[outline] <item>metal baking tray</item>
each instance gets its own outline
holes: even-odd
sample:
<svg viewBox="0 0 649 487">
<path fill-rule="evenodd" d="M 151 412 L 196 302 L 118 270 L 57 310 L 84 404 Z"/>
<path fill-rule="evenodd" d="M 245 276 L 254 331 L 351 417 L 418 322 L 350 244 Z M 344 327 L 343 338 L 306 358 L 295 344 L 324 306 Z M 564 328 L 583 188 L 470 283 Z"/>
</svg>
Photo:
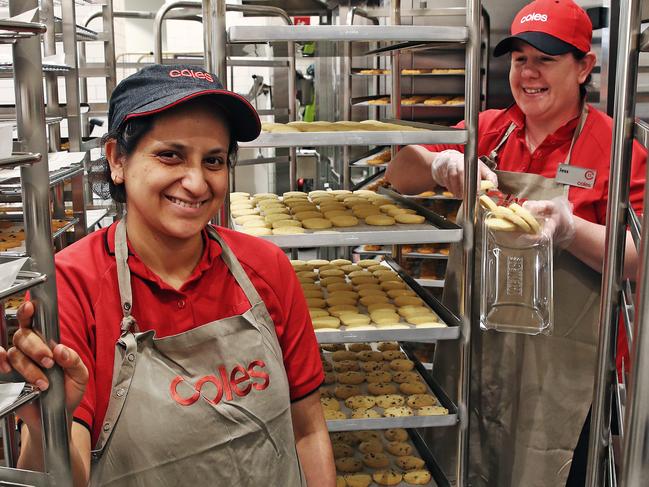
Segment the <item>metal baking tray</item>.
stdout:
<svg viewBox="0 0 649 487">
<path fill-rule="evenodd" d="M 434 342 L 441 340 L 448 340 L 457 339 L 460 335 L 460 328 L 461 320 L 436 298 L 425 291 L 419 283 L 408 275 L 392 258 L 386 257 L 384 261 L 387 265 L 397 272 L 409 288 L 417 294 L 431 310 L 437 314 L 446 327 L 434 328 L 418 328 L 413 325 L 408 325 L 403 319 L 398 324 L 409 326 L 408 330 L 404 328 L 384 329 L 380 328 L 372 329 L 359 329 L 355 327 L 348 328 L 343 325 L 337 330 L 315 330 L 316 336 L 319 343 L 341 343 L 386 341 L 397 340 L 401 341 Z"/>
<path fill-rule="evenodd" d="M 457 412 L 457 407 L 421 363 L 408 350 L 404 349 L 406 356 L 415 363 L 415 371 L 419 374 L 428 388 L 427 392 L 434 395 L 438 399 L 439 403 L 449 411 L 447 415 L 429 416 L 412 416 L 389 418 L 355 419 L 333 420 L 327 420 L 327 427 L 330 432 L 399 428 L 443 427 L 455 425 L 458 421 Z M 341 410 L 350 411 L 344 404 L 344 400 L 338 400 L 341 404 Z M 366 382 L 360 385 L 363 394 L 366 394 Z"/>
<path fill-rule="evenodd" d="M 401 256 L 404 258 L 426 259 L 448 260 L 448 254 L 431 253 L 427 253 L 409 252 L 408 253 L 402 252 Z M 393 254 L 391 249 L 382 248 L 379 250 L 365 250 L 365 246 L 360 246 L 353 249 L 353 253 L 360 255 L 380 256 L 389 255 Z"/>
<path fill-rule="evenodd" d="M 417 73 L 407 74 L 402 71 L 401 76 L 428 77 L 437 77 L 460 76 L 465 76 L 465 72 L 459 73 L 433 73 L 429 72 L 425 73 Z M 378 73 L 374 74 L 368 73 L 361 73 L 360 70 L 380 69 L 384 68 L 353 68 L 351 74 L 354 76 L 391 76 L 391 73 Z M 463 68 L 436 68 L 437 69 L 465 69 Z M 434 68 L 422 68 L 427 70 L 436 69 Z"/>
<path fill-rule="evenodd" d="M 375 156 L 389 149 L 388 147 L 384 146 L 379 146 L 362 154 L 361 156 L 350 162 L 350 166 L 357 167 L 372 167 L 383 168 L 387 167 L 387 163 L 377 164 L 368 164 L 367 160 L 371 159 Z"/>
<path fill-rule="evenodd" d="M 418 431 L 414 429 L 407 429 L 409 437 L 406 442 L 410 444 L 414 449 L 413 455 L 418 456 L 425 462 L 425 466 L 431 475 L 431 481 L 426 484 L 420 484 L 424 487 L 451 487 L 451 485 L 435 458 L 431 451 Z M 397 471 L 402 471 L 393 460 L 397 458 L 389 453 L 387 454 L 391 461 L 388 469 L 393 469 Z M 358 472 L 371 475 L 375 472 L 380 469 L 364 466 L 362 471 Z M 412 484 L 403 481 L 394 485 L 397 487 L 411 487 Z M 355 453 L 354 457 L 359 459 L 360 451 L 356 448 L 354 448 Z M 385 446 L 386 440 L 381 432 L 376 431 L 381 435 L 381 440 Z M 345 472 L 337 471 L 337 475 L 345 475 Z M 378 486 L 374 481 L 370 486 Z"/>
<path fill-rule="evenodd" d="M 370 103 L 370 101 L 382 98 L 389 97 L 389 95 L 373 95 L 371 96 L 354 97 L 350 99 L 350 103 L 352 106 L 387 107 L 391 106 L 391 102 L 376 104 L 378 103 Z M 448 104 L 444 103 L 435 105 L 429 105 L 422 102 L 420 103 L 409 104 L 403 103 L 404 96 L 402 95 L 401 107 L 422 107 L 438 109 L 443 108 L 443 109 L 464 108 L 466 104 Z M 439 96 L 457 96 L 455 95 L 425 95 L 430 97 Z M 415 96 L 417 95 L 405 95 L 405 97 Z"/>
<path fill-rule="evenodd" d="M 443 280 L 439 280 L 423 278 L 416 278 L 415 280 L 420 286 L 425 287 L 434 287 L 443 288 L 444 286 L 445 281 Z"/>
<path fill-rule="evenodd" d="M 420 144 L 465 144 L 467 140 L 466 129 L 455 129 L 444 126 L 414 122 L 409 122 L 398 120 L 386 119 L 385 122 L 424 129 L 416 131 L 360 131 L 338 132 L 300 132 L 274 133 L 264 132 L 260 134 L 258 138 L 250 142 L 239 143 L 240 147 L 295 147 L 303 146 L 308 147 L 346 145 L 397 145 Z"/>
<path fill-rule="evenodd" d="M 314 26 L 290 25 L 281 26 L 233 26 L 228 29 L 228 41 L 232 43 L 262 43 L 284 41 L 306 42 L 311 41 L 355 41 L 359 42 L 376 41 L 411 41 L 445 43 L 465 43 L 468 38 L 468 27 L 437 26 L 387 25 L 376 26 L 370 25 L 318 25 Z"/>
<path fill-rule="evenodd" d="M 377 192 L 384 195 L 388 196 L 393 199 L 402 204 L 402 205 L 415 210 L 420 214 L 426 216 L 427 220 L 432 222 L 435 225 L 441 228 L 449 228 L 449 226 L 461 228 L 448 219 L 416 203 L 416 198 L 406 197 L 398 193 L 391 189 L 383 187 L 379 187 Z M 441 242 L 409 242 L 412 243 L 443 243 Z"/>
</svg>

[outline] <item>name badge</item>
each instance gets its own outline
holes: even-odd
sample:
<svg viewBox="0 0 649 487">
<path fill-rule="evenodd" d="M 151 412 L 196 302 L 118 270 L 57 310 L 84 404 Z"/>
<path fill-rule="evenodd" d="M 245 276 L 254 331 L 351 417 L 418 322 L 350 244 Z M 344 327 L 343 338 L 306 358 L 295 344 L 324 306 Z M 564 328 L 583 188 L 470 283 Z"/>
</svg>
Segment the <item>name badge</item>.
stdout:
<svg viewBox="0 0 649 487">
<path fill-rule="evenodd" d="M 565 184 L 582 188 L 589 189 L 593 188 L 595 182 L 597 171 L 589 168 L 584 168 L 572 165 L 560 164 L 555 177 L 555 181 L 561 184 Z"/>
</svg>

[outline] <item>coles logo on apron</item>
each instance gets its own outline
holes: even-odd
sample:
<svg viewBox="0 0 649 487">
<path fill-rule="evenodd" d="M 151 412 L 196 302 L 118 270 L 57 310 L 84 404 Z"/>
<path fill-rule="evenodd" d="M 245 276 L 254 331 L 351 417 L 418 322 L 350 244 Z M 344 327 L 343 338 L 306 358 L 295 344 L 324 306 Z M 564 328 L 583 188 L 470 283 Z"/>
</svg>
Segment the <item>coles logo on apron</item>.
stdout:
<svg viewBox="0 0 649 487">
<path fill-rule="evenodd" d="M 215 405 L 219 404 L 225 395 L 225 401 L 232 401 L 235 396 L 245 397 L 254 389 L 258 391 L 263 391 L 270 385 L 270 375 L 262 370 L 267 365 L 261 360 L 254 360 L 245 368 L 239 364 L 235 365 L 229 373 L 225 365 L 219 365 L 218 370 L 218 376 L 214 375 L 203 376 L 192 386 L 190 382 L 178 374 L 170 383 L 170 393 L 175 402 L 183 406 L 189 406 L 197 402 L 201 397 L 209 403 Z M 182 383 L 187 383 L 193 392 L 190 396 L 183 396 L 178 390 L 178 386 Z M 257 378 L 261 381 L 253 381 Z"/>
</svg>

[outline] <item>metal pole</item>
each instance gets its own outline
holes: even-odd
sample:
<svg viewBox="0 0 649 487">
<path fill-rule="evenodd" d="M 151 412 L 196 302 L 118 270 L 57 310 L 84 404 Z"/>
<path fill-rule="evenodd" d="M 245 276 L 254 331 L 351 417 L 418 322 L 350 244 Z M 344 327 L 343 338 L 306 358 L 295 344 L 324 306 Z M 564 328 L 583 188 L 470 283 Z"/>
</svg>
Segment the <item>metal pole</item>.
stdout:
<svg viewBox="0 0 649 487">
<path fill-rule="evenodd" d="M 621 0 L 619 38 L 615 93 L 613 139 L 609 185 L 609 198 L 606 223 L 607 228 L 600 305 L 598 354 L 589 443 L 588 465 L 586 487 L 598 487 L 603 485 L 607 451 L 609 447 L 611 395 L 615 382 L 615 346 L 619 313 L 621 286 L 623 270 L 632 150 L 635 106 L 634 94 L 636 89 L 639 27 L 639 2 L 635 0 Z M 627 428 L 627 434 L 633 434 L 634 427 Z"/>
<path fill-rule="evenodd" d="M 41 15 L 44 22 L 47 26 L 47 30 L 43 36 L 43 51 L 45 56 L 50 56 L 56 54 L 55 26 L 53 0 L 42 0 L 41 5 Z M 58 77 L 56 73 L 46 73 L 45 77 L 46 85 L 46 116 L 59 116 L 59 111 L 58 82 Z M 60 124 L 56 123 L 48 126 L 49 140 L 49 151 L 54 152 L 59 151 L 60 137 Z"/>
<path fill-rule="evenodd" d="M 22 195 L 27 251 L 34 260 L 39 271 L 48 276 L 47 282 L 32 289 L 32 300 L 36 303 L 35 327 L 42 335 L 46 343 L 59 342 L 57 295 L 51 236 L 51 226 L 49 210 L 49 181 L 43 95 L 40 37 L 18 40 L 13 46 L 14 71 L 18 135 L 24 145 L 24 149 L 42 154 L 42 161 L 30 167 L 21 167 Z M 72 485 L 68 439 L 63 372 L 58 366 L 45 371 L 51 387 L 41 395 L 41 409 L 43 429 L 43 443 L 45 467 L 51 474 L 56 485 L 63 486 Z M 31 9 L 38 8 L 38 0 L 11 0 L 9 4 L 10 15 L 14 16 Z"/>
<path fill-rule="evenodd" d="M 102 15 L 102 28 L 104 35 L 104 57 L 106 68 L 106 82 L 105 86 L 106 94 L 106 100 L 109 100 L 117 84 L 115 46 L 114 31 L 113 0 L 104 0 L 104 4 L 101 11 Z"/>
<path fill-rule="evenodd" d="M 226 4 L 225 0 L 203 0 L 203 20 L 205 63 L 205 67 L 208 72 L 215 73 L 223 83 L 227 82 L 226 62 L 227 44 L 226 19 Z"/>
<path fill-rule="evenodd" d="M 75 0 L 62 0 L 61 5 L 63 42 L 65 57 L 65 63 L 70 68 L 65 75 L 66 101 L 66 113 L 70 151 L 79 151 L 82 149 L 80 108 L 77 48 L 76 31 L 76 23 Z"/>
<path fill-rule="evenodd" d="M 471 350 L 472 314 L 472 296 L 480 289 L 473 289 L 475 270 L 474 228 L 476 224 L 476 197 L 478 160 L 477 155 L 478 117 L 480 106 L 480 93 L 481 81 L 480 77 L 481 59 L 481 0 L 467 0 L 467 27 L 468 37 L 466 50 L 465 87 L 466 97 L 465 118 L 467 133 L 467 143 L 465 147 L 464 159 L 466 170 L 464 174 L 463 231 L 463 273 L 460 284 L 461 301 L 460 315 L 462 319 L 460 343 L 459 342 L 458 406 L 460 423 L 458 429 L 456 475 L 457 487 L 468 485 L 469 461 Z"/>
<path fill-rule="evenodd" d="M 163 51 L 162 46 L 162 26 L 165 18 L 168 12 L 174 9 L 183 8 L 191 8 L 200 9 L 202 5 L 200 1 L 181 0 L 164 4 L 156 13 L 154 21 L 154 59 L 155 63 L 162 64 L 163 61 L 162 56 Z M 204 39 L 205 43 L 210 35 L 208 29 L 208 23 L 204 22 Z M 225 72 L 221 73 L 216 73 L 225 85 Z M 205 0 L 204 9 L 209 4 L 211 0 Z M 222 22 L 225 23 L 225 17 L 223 16 Z M 204 45 L 207 53 L 207 44 Z M 226 27 L 223 25 L 224 33 Z M 208 72 L 213 72 L 208 68 Z M 204 15 L 204 19 L 207 17 Z"/>
<path fill-rule="evenodd" d="M 392 118 L 395 119 L 401 119 L 401 79 L 400 56 L 400 50 L 394 50 L 391 56 L 392 64 L 391 68 L 392 78 L 392 90 L 391 94 Z M 401 0 L 392 0 L 391 5 L 391 25 L 401 25 Z"/>
</svg>

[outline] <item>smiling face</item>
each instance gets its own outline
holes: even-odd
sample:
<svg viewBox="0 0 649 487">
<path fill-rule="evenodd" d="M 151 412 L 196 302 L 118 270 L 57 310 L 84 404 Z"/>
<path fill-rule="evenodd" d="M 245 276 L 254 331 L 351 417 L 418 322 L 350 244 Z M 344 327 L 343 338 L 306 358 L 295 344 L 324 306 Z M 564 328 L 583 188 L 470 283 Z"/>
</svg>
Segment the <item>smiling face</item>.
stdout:
<svg viewBox="0 0 649 487">
<path fill-rule="evenodd" d="M 228 188 L 228 150 L 230 142 L 229 128 L 214 107 L 205 103 L 189 102 L 157 115 L 151 129 L 141 138 L 132 154 L 119 157 L 115 154 L 114 144 L 107 143 L 106 152 L 110 164 L 112 179 L 125 184 L 129 234 L 137 233 L 159 241 L 193 241 L 200 238 L 201 231 L 222 205 Z"/>
<path fill-rule="evenodd" d="M 582 60 L 577 60 L 571 53 L 554 56 L 548 55 L 526 43 L 521 41 L 516 41 L 511 54 L 510 81 L 511 90 L 515 101 L 527 118 L 539 123 L 547 123 L 551 125 L 569 120 L 578 114 L 581 102 L 579 85 L 585 81 L 595 62 L 595 55 L 590 51 Z"/>
</svg>

